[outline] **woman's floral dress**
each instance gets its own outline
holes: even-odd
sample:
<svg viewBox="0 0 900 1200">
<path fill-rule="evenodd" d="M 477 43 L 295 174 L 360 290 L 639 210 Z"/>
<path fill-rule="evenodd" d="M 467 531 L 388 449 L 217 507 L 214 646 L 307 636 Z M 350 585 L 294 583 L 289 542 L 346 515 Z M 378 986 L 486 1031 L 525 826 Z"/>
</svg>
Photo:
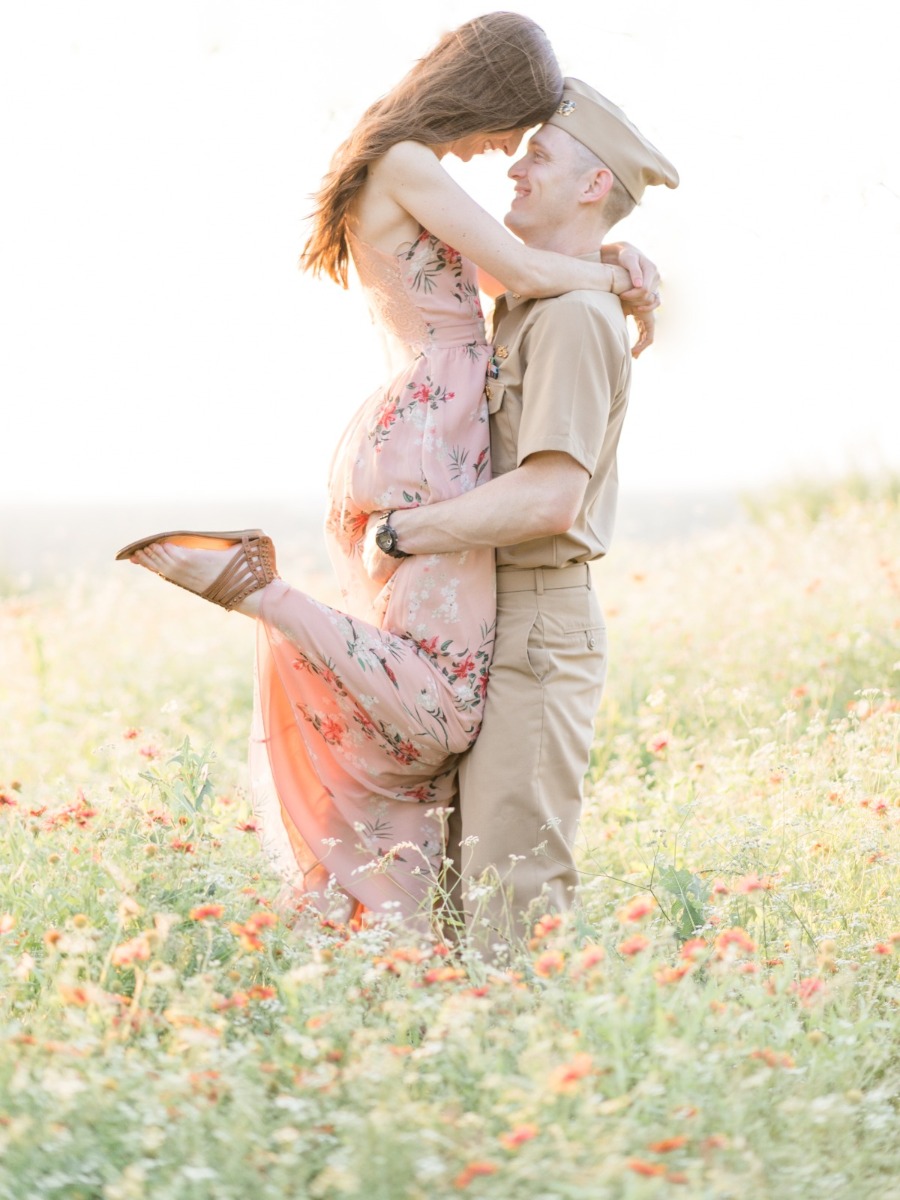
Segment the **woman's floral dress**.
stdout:
<svg viewBox="0 0 900 1200">
<path fill-rule="evenodd" d="M 473 488 L 489 478 L 489 437 L 484 384 L 490 349 L 486 344 L 474 266 L 425 231 L 409 248 L 389 256 L 351 237 L 354 263 L 398 369 L 388 384 L 370 397 L 350 422 L 332 462 L 326 532 L 346 611 L 333 609 L 278 581 L 267 589 L 259 627 L 255 724 L 251 747 L 253 796 L 265 847 L 295 886 L 325 904 L 335 883 L 369 910 L 415 913 L 437 876 L 444 856 L 445 806 L 455 801 L 456 756 L 472 744 L 481 721 L 494 633 L 495 605 L 493 552 L 489 548 L 403 559 L 386 587 L 373 584 L 363 568 L 360 553 L 369 513 L 442 501 Z"/>
</svg>

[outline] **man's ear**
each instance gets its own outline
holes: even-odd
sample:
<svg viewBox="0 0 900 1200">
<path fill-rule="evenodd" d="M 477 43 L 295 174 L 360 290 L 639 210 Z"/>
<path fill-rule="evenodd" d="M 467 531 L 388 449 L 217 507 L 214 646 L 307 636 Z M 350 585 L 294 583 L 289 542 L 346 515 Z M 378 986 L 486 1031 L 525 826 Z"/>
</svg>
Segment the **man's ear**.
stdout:
<svg viewBox="0 0 900 1200">
<path fill-rule="evenodd" d="M 615 181 L 613 173 L 606 167 L 602 167 L 593 171 L 587 176 L 581 197 L 582 203 L 596 203 L 604 199 L 612 188 Z"/>
</svg>

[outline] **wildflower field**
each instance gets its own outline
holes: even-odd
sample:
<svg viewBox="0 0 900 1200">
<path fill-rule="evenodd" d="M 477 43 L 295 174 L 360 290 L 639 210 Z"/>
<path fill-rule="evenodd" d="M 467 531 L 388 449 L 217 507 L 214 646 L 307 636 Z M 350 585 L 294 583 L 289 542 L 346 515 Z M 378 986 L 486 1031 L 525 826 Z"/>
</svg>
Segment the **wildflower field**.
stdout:
<svg viewBox="0 0 900 1200">
<path fill-rule="evenodd" d="M 263 862 L 245 793 L 253 628 L 126 566 L 38 591 L 6 591 L 0 599 L 0 830 L 0 1200 L 206 1200 L 284 1198 L 595 1200 L 681 1196 L 722 1200 L 862 1199 L 895 1195 L 900 1167 L 900 966 L 898 703 L 890 689 L 900 664 L 900 512 L 894 500 L 849 500 L 808 513 L 793 505 L 758 513 L 753 522 L 681 543 L 618 546 L 596 575 L 610 630 L 611 670 L 593 751 L 580 856 L 585 881 L 580 909 L 566 922 L 536 912 L 530 947 L 497 964 L 396 927 L 352 929 L 302 913 L 289 922 L 274 904 L 280 885 Z"/>
</svg>

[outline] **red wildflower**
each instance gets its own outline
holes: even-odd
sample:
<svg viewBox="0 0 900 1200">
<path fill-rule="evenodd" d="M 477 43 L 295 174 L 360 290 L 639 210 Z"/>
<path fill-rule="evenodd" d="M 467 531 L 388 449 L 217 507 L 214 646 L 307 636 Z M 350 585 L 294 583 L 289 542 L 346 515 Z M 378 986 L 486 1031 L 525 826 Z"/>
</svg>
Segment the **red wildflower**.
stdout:
<svg viewBox="0 0 900 1200">
<path fill-rule="evenodd" d="M 686 940 L 681 948 L 680 953 L 681 958 L 692 962 L 696 961 L 697 955 L 706 949 L 706 941 L 702 938 L 697 937 Z"/>
<path fill-rule="evenodd" d="M 649 1144 L 648 1149 L 655 1153 L 668 1153 L 681 1148 L 689 1141 L 686 1135 L 679 1135 L 663 1139 L 659 1141 Z"/>
<path fill-rule="evenodd" d="M 238 831 L 245 832 L 258 832 L 258 823 L 254 820 L 250 819 L 237 823 L 236 828 Z"/>
<path fill-rule="evenodd" d="M 618 945 L 617 948 L 620 954 L 627 956 L 633 956 L 645 950 L 650 944 L 649 939 L 641 934 L 635 934 Z"/>
<path fill-rule="evenodd" d="M 665 1175 L 666 1171 L 666 1167 L 662 1164 L 654 1163 L 641 1159 L 630 1159 L 625 1164 L 628 1169 L 640 1175 L 649 1177 Z"/>
<path fill-rule="evenodd" d="M 560 974 L 565 968 L 565 957 L 560 951 L 552 950 L 547 950 L 538 957 L 534 964 L 534 970 L 537 975 L 543 978 L 548 978 Z"/>
<path fill-rule="evenodd" d="M 515 1127 L 511 1130 L 501 1135 L 499 1139 L 502 1145 L 508 1149 L 514 1149 L 537 1136 L 539 1132 L 538 1126 L 530 1123 L 526 1123 Z"/>
<path fill-rule="evenodd" d="M 430 984 L 446 982 L 451 982 L 465 978 L 465 970 L 449 966 L 443 966 L 430 969 L 424 973 L 423 980 L 425 984 Z"/>
<path fill-rule="evenodd" d="M 663 985 L 674 984 L 678 982 L 692 969 L 692 962 L 684 962 L 677 966 L 665 966 L 658 969 L 654 972 L 654 978 L 658 984 Z"/>
<path fill-rule="evenodd" d="M 796 994 L 803 1005 L 808 1007 L 815 1003 L 817 996 L 826 988 L 823 980 L 816 976 L 811 976 L 792 983 L 790 990 Z"/>
<path fill-rule="evenodd" d="M 789 1069 L 795 1067 L 795 1061 L 789 1054 L 782 1052 L 778 1052 L 768 1046 L 760 1051 L 759 1049 L 752 1051 L 749 1057 L 762 1061 L 771 1068 L 785 1068 Z"/>
<path fill-rule="evenodd" d="M 274 997 L 278 995 L 276 990 L 261 983 L 254 983 L 247 995 L 250 1000 L 274 1000 Z"/>
<path fill-rule="evenodd" d="M 662 732 L 648 739 L 646 743 L 646 749 L 652 753 L 659 756 L 663 755 L 669 746 L 670 736 L 667 732 Z"/>
<path fill-rule="evenodd" d="M 656 901 L 652 896 L 646 895 L 644 896 L 636 896 L 617 912 L 617 917 L 621 923 L 630 923 L 639 921 L 656 909 Z"/>
<path fill-rule="evenodd" d="M 485 1161 L 474 1161 L 466 1166 L 463 1171 L 459 1173 L 453 1182 L 453 1186 L 458 1189 L 465 1189 L 476 1177 L 489 1175 L 496 1172 L 498 1168 L 495 1164 Z"/>
<path fill-rule="evenodd" d="M 749 874 L 736 882 L 734 890 L 739 893 L 748 894 L 753 892 L 762 890 L 764 891 L 771 890 L 773 886 L 772 881 L 768 876 L 760 877 L 755 874 Z"/>
<path fill-rule="evenodd" d="M 215 919 L 221 917 L 224 912 L 224 906 L 217 904 L 205 904 L 192 909 L 189 914 L 189 919 L 196 921 L 202 921 L 208 919 Z"/>
<path fill-rule="evenodd" d="M 145 961 L 150 958 L 151 950 L 147 934 L 141 934 L 115 947 L 112 953 L 111 961 L 114 966 L 129 966 L 138 961 Z"/>
<path fill-rule="evenodd" d="M 743 953 L 750 954 L 754 953 L 756 948 L 755 944 L 743 928 L 739 927 L 731 927 L 723 930 L 716 936 L 714 944 L 717 958 L 724 958 L 731 953 L 734 947 L 734 953 L 739 954 Z"/>
<path fill-rule="evenodd" d="M 576 1053 L 569 1062 L 555 1069 L 550 1075 L 550 1087 L 552 1091 L 559 1093 L 566 1093 L 574 1091 L 579 1081 L 591 1073 L 593 1066 L 593 1059 L 589 1053 Z"/>
<path fill-rule="evenodd" d="M 130 727 L 123 732 L 123 740 L 135 740 L 139 735 L 140 731 L 138 728 Z"/>
</svg>

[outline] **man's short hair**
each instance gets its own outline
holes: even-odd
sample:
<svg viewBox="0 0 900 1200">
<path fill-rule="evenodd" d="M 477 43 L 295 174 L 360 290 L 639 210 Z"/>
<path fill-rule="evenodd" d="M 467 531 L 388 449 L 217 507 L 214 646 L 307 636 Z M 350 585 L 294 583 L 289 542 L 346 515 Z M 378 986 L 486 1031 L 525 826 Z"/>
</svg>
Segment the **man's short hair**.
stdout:
<svg viewBox="0 0 900 1200">
<path fill-rule="evenodd" d="M 604 199 L 602 211 L 605 220 L 610 228 L 626 217 L 637 204 L 613 172 L 613 186 Z M 606 163 L 581 142 L 573 138 L 576 154 L 576 163 L 578 172 L 603 169 L 611 170 Z"/>
</svg>

